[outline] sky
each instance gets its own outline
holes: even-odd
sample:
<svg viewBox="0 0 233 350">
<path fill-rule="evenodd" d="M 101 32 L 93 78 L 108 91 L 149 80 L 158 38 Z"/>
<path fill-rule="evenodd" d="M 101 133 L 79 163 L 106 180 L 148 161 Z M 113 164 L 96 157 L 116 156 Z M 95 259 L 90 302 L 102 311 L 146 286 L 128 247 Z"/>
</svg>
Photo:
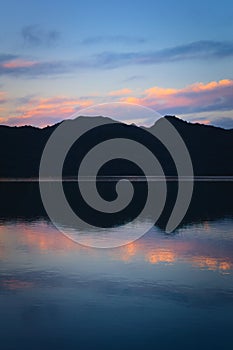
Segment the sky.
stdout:
<svg viewBox="0 0 233 350">
<path fill-rule="evenodd" d="M 233 0 L 198 0 L 194 1 L 158 0 L 97 0 L 55 0 L 0 0 L 0 124 L 11 125 L 32 125 L 42 127 L 53 124 L 76 115 L 84 108 L 94 109 L 97 104 L 108 104 L 113 102 L 112 109 L 119 103 L 142 105 L 162 115 L 175 115 L 185 120 L 229 128 L 233 128 Z M 148 126 L 153 124 L 153 113 L 139 115 L 133 108 L 130 114 L 119 116 L 122 121 Z"/>
</svg>

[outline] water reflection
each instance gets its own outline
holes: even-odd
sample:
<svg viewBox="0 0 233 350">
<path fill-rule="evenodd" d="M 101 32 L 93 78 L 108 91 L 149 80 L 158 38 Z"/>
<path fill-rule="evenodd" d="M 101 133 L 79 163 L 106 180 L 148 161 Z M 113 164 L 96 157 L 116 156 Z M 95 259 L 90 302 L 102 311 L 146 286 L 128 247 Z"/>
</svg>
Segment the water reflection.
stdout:
<svg viewBox="0 0 233 350">
<path fill-rule="evenodd" d="M 233 192 L 233 181 L 229 182 L 222 182 L 218 181 L 208 182 L 203 182 L 195 182 L 193 196 L 190 206 L 185 217 L 181 225 L 191 223 L 201 223 L 232 216 L 233 214 L 232 204 Z M 0 193 L 1 197 L 0 204 L 0 220 L 10 220 L 17 218 L 28 220 L 42 219 L 46 220 L 48 219 L 40 198 L 39 186 L 37 182 L 0 182 Z M 133 202 L 133 206 L 126 212 L 116 218 L 111 215 L 98 218 L 96 214 L 91 212 L 92 219 L 98 225 L 106 227 L 127 221 L 127 219 L 134 217 L 134 211 L 138 212 L 144 203 L 144 187 L 142 182 L 136 182 L 137 188 L 137 200 Z M 177 181 L 171 181 L 167 183 L 168 191 L 166 206 L 157 224 L 162 230 L 167 221 L 176 198 L 177 190 Z M 87 207 L 81 206 L 78 200 L 76 188 L 78 184 L 68 182 L 64 184 L 64 190 L 68 199 L 75 210 L 80 210 L 80 215 L 87 216 L 90 214 Z M 115 194 L 115 182 L 100 182 L 98 186 L 102 196 L 108 200 L 112 200 L 112 198 Z"/>
<path fill-rule="evenodd" d="M 15 279 L 5 279 L 7 280 L 3 280 L 2 283 L 3 288 L 9 290 L 15 290 L 22 289 L 31 288 L 35 285 L 31 282 L 27 281 L 23 281 Z"/>
<path fill-rule="evenodd" d="M 5 223 L 0 225 L 0 259 L 4 261 L 10 255 L 14 249 L 25 251 L 30 254 L 36 251 L 41 254 L 45 254 L 66 255 L 70 252 L 76 255 L 80 253 L 84 254 L 91 259 L 94 259 L 104 255 L 110 259 L 126 262 L 133 262 L 139 259 L 153 265 L 160 264 L 174 264 L 180 262 L 188 264 L 199 269 L 206 269 L 214 271 L 229 272 L 233 267 L 233 220 L 227 219 L 214 222 L 205 222 L 201 225 L 194 225 L 181 229 L 175 235 L 168 235 L 164 236 L 161 230 L 155 227 L 143 238 L 122 247 L 107 250 L 103 252 L 86 246 L 82 246 L 72 241 L 61 233 L 48 222 L 40 220 L 32 222 L 17 221 Z M 210 232 L 210 237 L 205 234 Z"/>
<path fill-rule="evenodd" d="M 0 336 L 3 349 L 18 350 L 19 347 L 28 350 L 78 349 L 85 350 L 93 349 L 112 350 L 122 349 L 133 350 L 155 347 L 163 349 L 229 349 L 232 343 L 233 297 L 233 211 L 231 200 L 232 187 L 218 185 L 216 201 L 208 204 L 210 197 L 206 197 L 214 188 L 208 185 L 196 194 L 189 212 L 184 221 L 172 235 L 165 234 L 161 225 L 154 226 L 144 237 L 123 247 L 108 249 L 96 249 L 79 245 L 60 233 L 48 220 L 41 208 L 35 184 L 18 188 L 16 203 L 13 200 L 13 188 L 4 189 L 4 194 L 1 198 L 0 241 Z M 198 199 L 203 210 L 199 216 Z"/>
</svg>

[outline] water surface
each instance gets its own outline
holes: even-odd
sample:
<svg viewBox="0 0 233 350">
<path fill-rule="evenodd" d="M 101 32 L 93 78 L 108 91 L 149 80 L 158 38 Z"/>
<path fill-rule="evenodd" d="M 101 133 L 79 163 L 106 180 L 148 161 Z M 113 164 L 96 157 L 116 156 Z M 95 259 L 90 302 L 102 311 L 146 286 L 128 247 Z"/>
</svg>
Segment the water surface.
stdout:
<svg viewBox="0 0 233 350">
<path fill-rule="evenodd" d="M 40 204 L 37 184 L 2 184 L 0 185 L 1 195 L 0 242 L 0 332 L 2 349 L 107 349 L 231 349 L 233 341 L 232 331 L 233 319 L 233 230 L 232 183 L 211 183 L 199 184 L 196 190 L 191 208 L 180 227 L 172 235 L 165 234 L 163 230 L 163 222 L 155 226 L 141 239 L 122 247 L 111 249 L 96 249 L 79 245 L 60 233 L 49 221 Z"/>
</svg>

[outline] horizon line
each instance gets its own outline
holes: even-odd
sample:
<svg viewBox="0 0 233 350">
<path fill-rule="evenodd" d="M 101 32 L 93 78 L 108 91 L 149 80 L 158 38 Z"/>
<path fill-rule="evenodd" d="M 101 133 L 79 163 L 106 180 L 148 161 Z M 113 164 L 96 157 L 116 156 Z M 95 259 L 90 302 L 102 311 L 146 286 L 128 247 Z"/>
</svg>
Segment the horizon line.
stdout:
<svg viewBox="0 0 233 350">
<path fill-rule="evenodd" d="M 67 121 L 73 121 L 79 118 L 107 118 L 112 120 L 113 122 L 131 126 L 136 126 L 140 128 L 146 128 L 148 129 L 154 126 L 157 121 L 155 121 L 155 123 L 150 126 L 142 125 L 138 125 L 133 122 L 130 124 L 126 123 L 123 121 L 119 121 L 112 118 L 112 117 L 100 115 L 87 116 L 83 115 L 80 115 L 73 119 L 63 119 L 53 124 L 49 124 L 45 126 L 42 126 L 42 127 L 29 124 L 19 125 L 14 125 L 0 124 L 0 127 L 19 128 L 29 127 L 41 130 L 53 127 Z M 160 118 L 173 118 L 181 121 L 188 124 L 197 125 L 216 128 L 228 131 L 233 130 L 233 128 L 226 128 L 222 126 L 216 126 L 212 124 L 207 124 L 196 121 L 194 122 L 185 120 L 175 115 L 169 114 L 170 115 L 165 115 Z"/>
</svg>

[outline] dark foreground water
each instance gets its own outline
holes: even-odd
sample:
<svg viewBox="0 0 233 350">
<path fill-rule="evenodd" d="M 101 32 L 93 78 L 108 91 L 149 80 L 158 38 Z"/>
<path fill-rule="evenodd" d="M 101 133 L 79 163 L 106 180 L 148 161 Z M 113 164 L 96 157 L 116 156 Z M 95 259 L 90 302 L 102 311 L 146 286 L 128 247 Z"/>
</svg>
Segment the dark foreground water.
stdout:
<svg viewBox="0 0 233 350">
<path fill-rule="evenodd" d="M 195 185 L 194 197 L 189 211 L 182 225 L 172 234 L 165 234 L 163 230 L 163 220 L 142 238 L 126 246 L 112 249 L 97 249 L 80 246 L 56 230 L 46 216 L 40 203 L 37 183 L 1 183 L 0 226 L 0 338 L 2 350 L 11 350 L 28 349 L 33 350 L 52 349 L 127 349 L 232 349 L 233 339 L 233 207 L 232 199 L 233 183 L 212 182 Z"/>
</svg>

